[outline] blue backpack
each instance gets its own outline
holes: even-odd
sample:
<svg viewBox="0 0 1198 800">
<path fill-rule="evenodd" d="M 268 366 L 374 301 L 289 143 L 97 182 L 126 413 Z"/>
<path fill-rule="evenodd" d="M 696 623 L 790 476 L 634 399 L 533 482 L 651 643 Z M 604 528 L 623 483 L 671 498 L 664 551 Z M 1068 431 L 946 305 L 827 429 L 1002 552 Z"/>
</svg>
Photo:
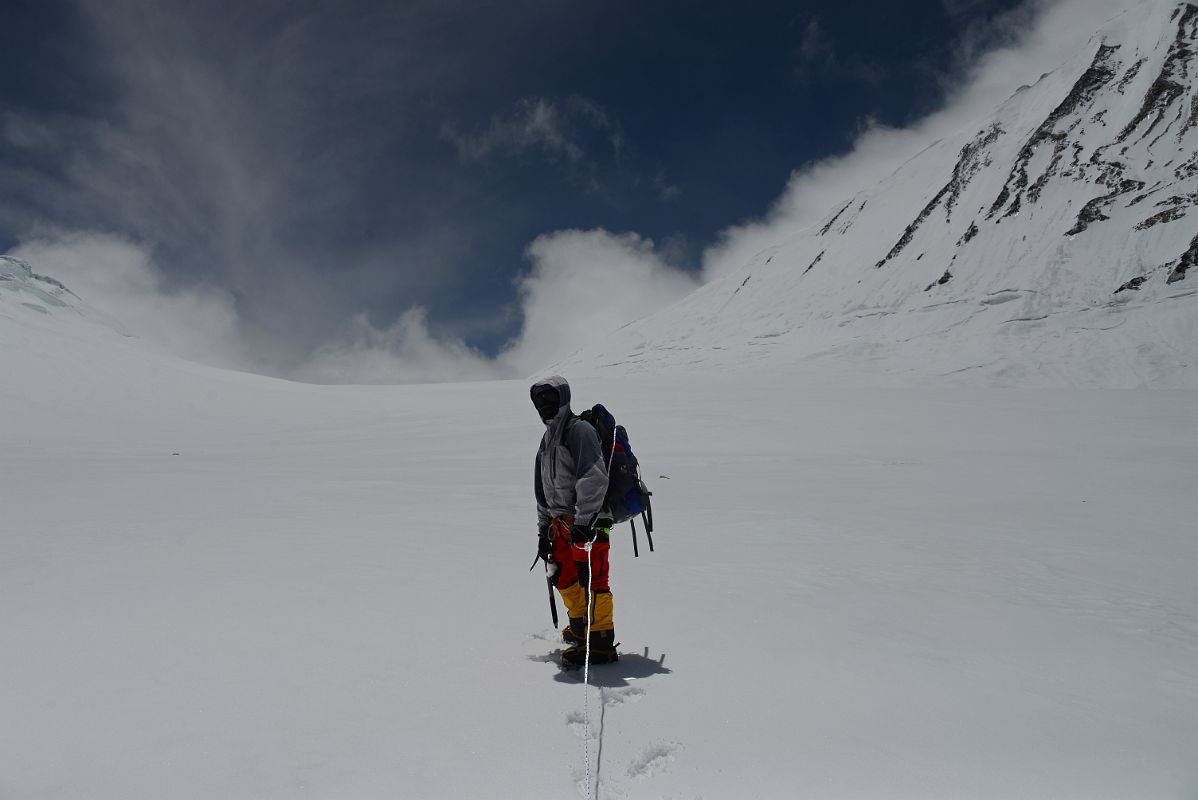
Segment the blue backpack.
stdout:
<svg viewBox="0 0 1198 800">
<path fill-rule="evenodd" d="M 653 550 L 653 517 L 650 499 L 652 495 L 640 476 L 638 460 L 632 450 L 626 430 L 602 404 L 598 404 L 574 417 L 592 424 L 598 434 L 604 459 L 608 467 L 609 481 L 603 507 L 611 514 L 613 525 L 629 521 L 633 530 L 634 554 L 639 557 L 636 533 L 635 517 L 640 516 L 645 527 L 651 551 Z M 566 445 L 571 424 L 563 428 L 562 443 Z"/>
</svg>

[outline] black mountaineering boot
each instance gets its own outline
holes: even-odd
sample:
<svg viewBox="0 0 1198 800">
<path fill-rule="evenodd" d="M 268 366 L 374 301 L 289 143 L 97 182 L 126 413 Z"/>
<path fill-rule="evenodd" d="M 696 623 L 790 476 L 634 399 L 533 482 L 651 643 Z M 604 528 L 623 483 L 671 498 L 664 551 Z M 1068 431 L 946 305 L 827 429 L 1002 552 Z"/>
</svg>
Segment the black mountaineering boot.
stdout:
<svg viewBox="0 0 1198 800">
<path fill-rule="evenodd" d="M 614 630 L 591 632 L 590 660 L 591 664 L 604 664 L 618 661 L 617 644 L 614 639 Z M 586 648 L 581 644 L 577 644 L 563 651 L 561 655 L 562 665 L 569 667 L 581 667 L 584 663 L 586 656 Z"/>
<path fill-rule="evenodd" d="M 586 617 L 578 618 L 571 617 L 569 621 L 569 625 L 562 630 L 562 639 L 565 644 L 570 645 L 580 645 L 585 642 L 587 622 Z"/>
</svg>

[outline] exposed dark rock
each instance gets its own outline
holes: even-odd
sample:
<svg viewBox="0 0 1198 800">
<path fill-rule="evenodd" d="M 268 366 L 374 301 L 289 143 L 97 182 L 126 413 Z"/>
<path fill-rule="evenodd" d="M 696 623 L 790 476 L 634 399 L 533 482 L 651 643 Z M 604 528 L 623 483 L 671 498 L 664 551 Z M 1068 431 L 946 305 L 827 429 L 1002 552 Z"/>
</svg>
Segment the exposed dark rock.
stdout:
<svg viewBox="0 0 1198 800">
<path fill-rule="evenodd" d="M 1111 145 L 1104 145 L 1095 149 L 1088 161 L 1088 165 L 1097 166 L 1102 164 L 1102 155 Z"/>
<path fill-rule="evenodd" d="M 1123 142 L 1155 111 L 1156 115 L 1148 129 L 1140 138 L 1145 138 L 1160 122 L 1165 110 L 1179 97 L 1184 93 L 1184 86 L 1162 76 L 1155 81 L 1150 88 L 1138 113 L 1128 125 L 1122 131 L 1116 141 Z"/>
<path fill-rule="evenodd" d="M 1196 154 L 1173 170 L 1175 175 L 1180 181 L 1186 179 L 1198 174 L 1198 154 Z"/>
<path fill-rule="evenodd" d="M 953 278 L 952 274 L 947 269 L 946 272 L 936 281 L 926 287 L 924 291 L 927 292 L 937 286 L 946 284 Z"/>
<path fill-rule="evenodd" d="M 992 218 L 1007 205 L 1013 195 L 1018 196 L 1029 184 L 1028 166 L 1039 146 L 1051 140 L 1054 147 L 1054 155 L 1048 171 L 1055 173 L 1063 152 L 1067 147 L 1066 134 L 1056 131 L 1058 123 L 1077 112 L 1080 108 L 1092 102 L 1097 93 L 1115 77 L 1115 71 L 1112 65 L 1113 57 L 1119 46 L 1103 44 L 1099 48 L 1091 64 L 1075 83 L 1069 93 L 1032 134 L 1017 155 L 1016 161 L 1000 193 L 990 208 L 987 219 Z M 1036 199 L 1044 187 L 1042 183 L 1036 191 Z M 1073 123 L 1075 128 L 1079 120 Z"/>
<path fill-rule="evenodd" d="M 1116 88 L 1120 94 L 1124 94 L 1127 86 L 1135 79 L 1145 63 L 1147 59 L 1141 59 L 1131 66 L 1120 81 Z M 1103 114 L 1107 113 L 1104 110 Z"/>
<path fill-rule="evenodd" d="M 946 197 L 946 221 L 951 221 L 951 215 L 961 195 L 972 179 L 984 168 L 990 165 L 989 149 L 1004 132 L 1000 126 L 995 124 L 987 131 L 979 132 L 978 136 L 961 150 L 951 178 L 946 187 L 948 191 Z"/>
<path fill-rule="evenodd" d="M 1195 236 L 1186 252 L 1181 255 L 1167 279 L 1165 283 L 1170 284 L 1184 279 L 1189 268 L 1193 267 L 1198 261 L 1198 236 Z"/>
<path fill-rule="evenodd" d="M 1198 125 L 1198 96 L 1191 97 L 1191 104 L 1188 118 L 1184 124 L 1178 138 L 1183 136 L 1192 128 Z"/>
<path fill-rule="evenodd" d="M 948 192 L 947 185 L 927 204 L 914 221 L 907 226 L 899 240 L 891 249 L 886 256 L 875 264 L 875 268 L 880 268 L 901 253 L 914 237 L 915 233 Z"/>
<path fill-rule="evenodd" d="M 1179 104 L 1173 122 L 1170 122 L 1150 143 L 1148 147 L 1149 152 L 1166 136 L 1175 123 L 1182 122 L 1186 110 L 1183 105 Z M 1151 162 L 1149 162 L 1148 167 L 1151 167 Z"/>
<path fill-rule="evenodd" d="M 1022 201 L 1022 197 L 1017 195 L 1007 211 L 1004 215 L 1004 218 L 1017 215 L 1021 209 Z"/>
<path fill-rule="evenodd" d="M 841 216 L 852 204 L 853 200 L 851 200 L 845 204 L 819 232 L 819 236 L 824 236 Z"/>
<path fill-rule="evenodd" d="M 1167 109 L 1185 93 L 1185 86 L 1180 81 L 1188 78 L 1189 61 L 1193 55 L 1188 40 L 1194 33 L 1187 30 L 1198 17 L 1198 6 L 1187 4 L 1178 24 L 1178 31 L 1159 74 L 1150 87 L 1137 114 L 1122 131 L 1116 141 L 1123 142 L 1151 116 L 1153 120 L 1140 138 L 1145 139 L 1162 120 Z"/>
<path fill-rule="evenodd" d="M 1118 161 L 1113 161 L 1104 165 L 1101 174 L 1097 177 L 1096 182 L 1102 185 L 1113 187 L 1120 183 L 1126 170 L 1126 165 Z"/>
<path fill-rule="evenodd" d="M 1038 202 L 1041 194 L 1051 178 L 1056 175 L 1066 149 L 1067 133 L 1054 133 L 1049 135 L 1054 143 L 1054 152 L 1051 162 L 1047 168 L 1027 191 L 1027 197 L 1032 204 Z M 1012 205 L 1013 210 L 1009 210 L 1004 216 L 1010 216 L 1018 212 L 1021 205 L 1018 195 Z M 1080 146 L 1075 144 L 1074 163 L 1079 159 Z"/>
<path fill-rule="evenodd" d="M 1121 285 L 1113 294 L 1118 294 L 1124 291 L 1139 291 L 1141 286 L 1147 279 L 1145 276 L 1138 276 Z"/>
<path fill-rule="evenodd" d="M 1143 189 L 1145 185 L 1142 181 L 1128 179 L 1121 182 L 1112 192 L 1090 201 L 1084 206 L 1078 217 L 1077 222 L 1073 228 L 1065 233 L 1070 236 L 1078 234 L 1084 231 L 1093 223 L 1110 219 L 1103 213 L 1103 209 L 1110 205 L 1120 196 Z"/>
<path fill-rule="evenodd" d="M 899 240 L 884 258 L 877 262 L 876 267 L 880 268 L 899 254 L 910 242 L 919 228 L 936 208 L 943 202 L 945 207 L 946 221 L 951 221 L 951 214 L 961 195 L 970 182 L 984 167 L 989 165 L 988 155 L 989 147 L 1005 132 L 997 124 L 981 132 L 961 150 L 950 179 L 923 209 L 914 221 L 907 226 Z"/>
<path fill-rule="evenodd" d="M 820 262 L 824 256 L 827 250 L 824 250 L 819 253 L 810 265 L 806 268 L 802 274 L 806 274 Z"/>
<path fill-rule="evenodd" d="M 1181 207 L 1173 207 L 1150 217 L 1135 226 L 1135 230 L 1142 231 L 1149 229 L 1159 224 L 1166 224 L 1178 220 L 1186 215 L 1186 210 Z"/>
<path fill-rule="evenodd" d="M 978 235 L 979 231 L 977 224 L 973 222 L 958 242 L 957 245 L 959 247 L 970 242 L 974 238 Z"/>
</svg>

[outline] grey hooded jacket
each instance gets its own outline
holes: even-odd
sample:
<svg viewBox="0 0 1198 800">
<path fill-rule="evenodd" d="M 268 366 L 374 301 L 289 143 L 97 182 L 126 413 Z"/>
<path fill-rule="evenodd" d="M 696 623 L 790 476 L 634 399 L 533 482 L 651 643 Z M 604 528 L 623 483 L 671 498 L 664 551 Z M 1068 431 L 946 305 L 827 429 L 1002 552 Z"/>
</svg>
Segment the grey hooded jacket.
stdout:
<svg viewBox="0 0 1198 800">
<path fill-rule="evenodd" d="M 590 526 L 601 512 L 608 484 L 608 476 L 598 435 L 593 426 L 583 421 L 570 422 L 574 419 L 570 406 L 571 389 L 563 377 L 555 375 L 533 384 L 533 390 L 546 385 L 556 388 L 561 399 L 557 415 L 548 422 L 536 457 L 534 483 L 539 526 L 547 526 L 552 518 L 568 514 L 573 516 L 576 524 Z M 566 436 L 567 444 L 563 444 L 563 430 L 569 426 Z"/>
</svg>

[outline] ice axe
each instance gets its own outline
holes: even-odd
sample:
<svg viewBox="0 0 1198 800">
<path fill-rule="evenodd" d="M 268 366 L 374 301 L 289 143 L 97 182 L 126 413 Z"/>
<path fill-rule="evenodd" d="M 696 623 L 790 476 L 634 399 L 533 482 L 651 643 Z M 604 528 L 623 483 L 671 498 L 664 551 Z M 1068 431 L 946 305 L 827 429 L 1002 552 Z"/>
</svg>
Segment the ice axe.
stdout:
<svg viewBox="0 0 1198 800">
<path fill-rule="evenodd" d="M 551 615 L 555 629 L 559 623 L 559 619 L 554 590 L 554 577 L 556 573 L 556 566 L 553 574 L 549 574 L 549 561 L 544 558 Z M 534 568 L 537 560 L 543 560 L 539 554 L 528 571 L 530 571 Z"/>
</svg>

